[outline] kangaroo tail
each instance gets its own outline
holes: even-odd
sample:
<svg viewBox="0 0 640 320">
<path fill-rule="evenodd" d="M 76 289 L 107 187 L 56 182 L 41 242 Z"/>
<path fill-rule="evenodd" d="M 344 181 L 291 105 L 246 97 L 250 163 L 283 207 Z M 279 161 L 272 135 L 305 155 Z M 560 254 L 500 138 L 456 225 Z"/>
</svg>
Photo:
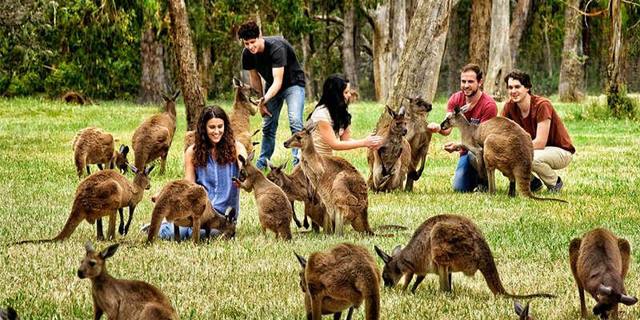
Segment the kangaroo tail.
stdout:
<svg viewBox="0 0 640 320">
<path fill-rule="evenodd" d="M 537 293 L 525 295 L 516 295 L 505 293 L 504 292 L 503 296 L 510 298 L 528 299 L 531 298 L 556 298 L 556 295 L 545 293 Z"/>
<path fill-rule="evenodd" d="M 533 194 L 530 189 L 530 178 L 522 177 L 517 176 L 516 179 L 520 190 L 523 195 L 532 199 L 540 201 L 553 201 L 565 203 L 568 203 L 568 201 L 560 199 L 554 198 L 548 198 L 538 197 Z"/>
<path fill-rule="evenodd" d="M 389 224 L 387 225 L 381 225 L 376 228 L 378 230 L 407 230 L 408 228 L 404 226 L 400 225 Z"/>
</svg>

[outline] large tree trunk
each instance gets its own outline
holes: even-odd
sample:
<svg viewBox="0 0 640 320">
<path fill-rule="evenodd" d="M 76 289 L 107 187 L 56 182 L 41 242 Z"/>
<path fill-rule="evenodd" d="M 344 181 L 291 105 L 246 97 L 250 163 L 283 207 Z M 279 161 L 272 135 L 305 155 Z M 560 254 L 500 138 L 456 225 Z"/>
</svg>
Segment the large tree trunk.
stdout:
<svg viewBox="0 0 640 320">
<path fill-rule="evenodd" d="M 511 54 L 512 63 L 513 67 L 517 65 L 517 56 L 520 43 L 523 34 L 529 19 L 532 5 L 532 0 L 518 0 L 517 6 L 514 11 L 510 29 L 510 33 L 509 37 Z"/>
<path fill-rule="evenodd" d="M 565 10 L 565 16 L 564 39 L 562 59 L 559 78 L 559 97 L 561 102 L 570 102 L 581 101 L 584 97 L 583 86 L 584 88 L 584 71 L 583 67 L 584 61 L 584 57 L 582 53 L 582 17 L 578 11 L 573 8 L 580 8 L 580 0 L 568 0 Z"/>
<path fill-rule="evenodd" d="M 475 63 L 479 65 L 483 71 L 486 71 L 489 58 L 490 37 L 491 25 L 491 18 L 492 0 L 473 0 L 472 5 L 470 27 L 469 61 L 471 63 Z"/>
<path fill-rule="evenodd" d="M 357 37 L 356 14 L 356 6 L 354 2 L 356 0 L 347 0 L 344 4 L 344 23 L 342 50 L 343 71 L 346 77 L 350 81 L 352 89 L 358 89 L 358 72 L 357 56 L 359 52 L 356 41 Z"/>
<path fill-rule="evenodd" d="M 162 43 L 156 39 L 156 29 L 152 26 L 143 31 L 141 39 L 141 80 L 139 93 L 137 101 L 140 104 L 161 104 L 163 101 L 162 94 L 167 92 L 167 88 L 163 58 L 164 52 Z"/>
<path fill-rule="evenodd" d="M 624 91 L 620 92 L 624 85 L 621 73 L 621 58 L 623 46 L 622 41 L 622 25 L 621 0 L 609 0 L 609 7 L 610 29 L 609 59 L 607 69 L 607 98 L 608 106 L 616 117 L 624 116 L 627 112 L 632 111 L 625 108 L 630 104 L 623 95 Z"/>
<path fill-rule="evenodd" d="M 207 97 L 211 86 L 213 82 L 212 74 L 213 74 L 211 69 L 212 65 L 211 52 L 211 47 L 206 47 L 201 50 L 199 55 L 200 57 L 198 65 L 201 86 L 203 95 Z"/>
<path fill-rule="evenodd" d="M 418 23 L 411 24 L 407 42 L 400 62 L 398 71 L 394 81 L 394 87 L 387 104 L 393 108 L 397 108 L 406 96 L 416 96 L 420 95 L 427 101 L 433 100 L 437 87 L 437 83 L 449 25 L 450 15 L 458 0 L 419 0 L 414 14 L 413 21 Z"/>
<path fill-rule="evenodd" d="M 186 114 L 188 130 L 194 130 L 196 126 L 197 118 L 205 105 L 205 98 L 200 83 L 200 78 L 198 74 L 197 64 L 189 26 L 187 13 L 184 0 L 169 0 L 169 10 L 171 22 L 171 28 L 170 32 L 178 65 L 178 74 L 186 108 Z"/>
<path fill-rule="evenodd" d="M 398 69 L 399 58 L 403 53 L 407 36 L 407 0 L 390 0 L 388 3 L 378 4 L 375 10 L 368 10 L 367 14 L 373 30 L 373 62 L 375 89 L 376 101 L 387 101 L 393 84 L 391 81 L 394 79 Z"/>
<path fill-rule="evenodd" d="M 464 43 L 463 40 L 466 36 L 463 28 L 460 22 L 465 14 L 460 12 L 460 8 L 451 10 L 450 24 L 447 37 L 444 57 L 446 65 L 448 66 L 448 72 L 446 76 L 446 84 L 445 89 L 447 93 L 456 92 L 460 87 L 460 71 L 466 62 L 463 47 Z"/>
<path fill-rule="evenodd" d="M 310 34 L 306 33 L 302 35 L 301 43 L 303 56 L 303 69 L 306 78 L 305 93 L 306 96 L 309 101 L 314 101 L 316 97 L 315 92 L 314 72 L 311 61 L 312 61 L 313 53 L 310 44 Z"/>
<path fill-rule="evenodd" d="M 504 31 L 509 29 L 509 17 L 510 13 L 509 6 L 509 0 L 493 0 L 492 7 L 491 22 L 491 36 L 489 52 L 489 59 L 486 78 L 484 82 L 484 91 L 495 98 L 497 101 L 501 101 L 506 95 L 506 91 L 505 87 L 502 83 L 503 78 L 507 73 L 511 71 L 511 59 L 509 47 L 509 42 L 508 33 Z"/>
</svg>

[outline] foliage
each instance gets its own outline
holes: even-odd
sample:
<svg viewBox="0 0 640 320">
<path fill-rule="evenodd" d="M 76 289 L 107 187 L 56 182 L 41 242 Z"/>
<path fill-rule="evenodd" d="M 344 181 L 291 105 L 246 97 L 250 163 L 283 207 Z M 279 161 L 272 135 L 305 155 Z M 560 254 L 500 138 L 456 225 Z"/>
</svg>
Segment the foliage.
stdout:
<svg viewBox="0 0 640 320">
<path fill-rule="evenodd" d="M 612 90 L 608 90 L 607 95 L 607 104 L 611 113 L 613 117 L 618 118 L 628 118 L 633 119 L 636 117 L 636 113 L 639 109 L 638 102 L 628 96 L 627 93 L 626 86 L 620 85 L 617 92 L 612 92 Z"/>
</svg>

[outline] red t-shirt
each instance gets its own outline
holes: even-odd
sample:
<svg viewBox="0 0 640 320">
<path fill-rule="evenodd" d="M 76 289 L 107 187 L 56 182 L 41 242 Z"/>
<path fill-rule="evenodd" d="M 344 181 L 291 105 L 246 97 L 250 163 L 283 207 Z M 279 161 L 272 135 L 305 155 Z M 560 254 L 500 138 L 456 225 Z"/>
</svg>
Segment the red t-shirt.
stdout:
<svg viewBox="0 0 640 320">
<path fill-rule="evenodd" d="M 559 116 L 552 106 L 550 100 L 539 96 L 531 95 L 530 110 L 526 118 L 522 118 L 520 110 L 516 104 L 510 101 L 505 104 L 501 114 L 502 116 L 510 119 L 517 123 L 535 140 L 537 131 L 537 123 L 550 119 L 551 121 L 546 145 L 558 147 L 575 154 L 575 150 L 567 130 Z"/>
<path fill-rule="evenodd" d="M 472 124 L 479 124 L 497 116 L 497 105 L 494 99 L 482 91 L 480 98 L 474 107 L 470 110 L 464 113 L 465 118 Z M 463 107 L 466 103 L 464 92 L 460 91 L 455 93 L 449 98 L 447 106 L 447 112 L 453 112 L 455 107 Z M 466 154 L 467 150 L 463 150 L 459 153 L 462 155 Z"/>
</svg>

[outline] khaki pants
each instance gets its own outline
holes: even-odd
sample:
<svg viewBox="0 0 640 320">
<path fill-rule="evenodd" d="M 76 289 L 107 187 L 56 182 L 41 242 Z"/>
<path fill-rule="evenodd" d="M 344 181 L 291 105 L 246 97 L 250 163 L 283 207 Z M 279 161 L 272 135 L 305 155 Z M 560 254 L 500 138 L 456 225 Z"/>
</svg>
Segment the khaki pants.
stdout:
<svg viewBox="0 0 640 320">
<path fill-rule="evenodd" d="M 536 173 L 546 186 L 555 186 L 559 175 L 554 171 L 560 169 L 567 167 L 572 159 L 572 155 L 569 151 L 556 147 L 545 147 L 544 149 L 534 150 L 534 157 L 532 167 L 532 171 Z"/>
</svg>

